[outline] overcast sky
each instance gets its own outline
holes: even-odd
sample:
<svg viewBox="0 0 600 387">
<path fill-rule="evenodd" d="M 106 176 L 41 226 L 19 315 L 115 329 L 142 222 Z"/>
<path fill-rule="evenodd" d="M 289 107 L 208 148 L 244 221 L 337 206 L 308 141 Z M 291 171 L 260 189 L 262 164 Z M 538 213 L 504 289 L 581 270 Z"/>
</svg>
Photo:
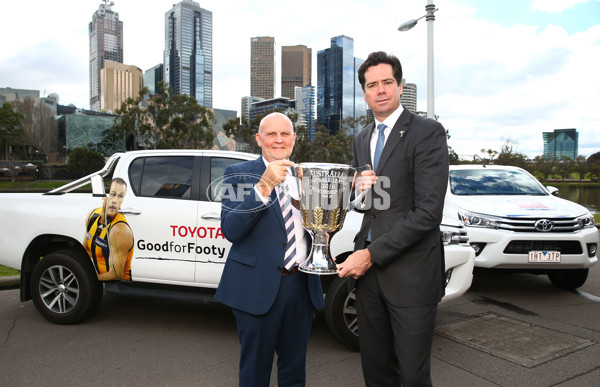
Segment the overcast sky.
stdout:
<svg viewBox="0 0 600 387">
<path fill-rule="evenodd" d="M 434 26 L 435 76 L 435 112 L 441 122 L 450 132 L 449 144 L 461 156 L 470 159 L 482 149 L 500 150 L 505 141 L 513 141 L 516 151 L 534 157 L 543 154 L 542 132 L 574 127 L 579 133 L 579 154 L 588 156 L 600 150 L 600 0 L 434 0 L 437 10 Z M 407 82 L 416 83 L 418 90 L 418 110 L 427 111 L 427 24 L 423 18 L 411 31 L 400 32 L 396 29 L 402 22 L 425 15 L 426 0 L 252 0 L 199 0 L 200 7 L 213 12 L 213 107 L 240 111 L 241 97 L 249 94 L 250 38 L 254 36 L 272 36 L 276 39 L 278 72 L 280 68 L 281 46 L 303 44 L 313 49 L 313 85 L 316 81 L 316 52 L 330 47 L 330 39 L 341 34 L 354 38 L 354 57 L 365 59 L 371 51 L 387 51 L 400 57 Z M 89 46 L 88 25 L 101 0 L 26 0 L 2 2 L 0 65 L 0 87 L 39 89 L 43 97 L 56 92 L 60 97 L 59 103 L 89 109 Z M 138 66 L 144 71 L 162 62 L 164 46 L 164 15 L 178 0 L 114 0 L 113 11 L 118 12 L 124 27 L 124 63 Z"/>
</svg>

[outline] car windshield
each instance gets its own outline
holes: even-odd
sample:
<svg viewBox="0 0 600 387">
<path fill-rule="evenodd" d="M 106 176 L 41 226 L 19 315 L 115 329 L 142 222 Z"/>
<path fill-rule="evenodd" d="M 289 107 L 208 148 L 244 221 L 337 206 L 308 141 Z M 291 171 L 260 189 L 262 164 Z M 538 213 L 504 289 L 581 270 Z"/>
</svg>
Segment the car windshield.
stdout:
<svg viewBox="0 0 600 387">
<path fill-rule="evenodd" d="M 450 187 L 452 194 L 457 195 L 549 195 L 536 179 L 525 173 L 515 170 L 491 169 L 469 169 L 467 170 L 454 170 L 450 171 Z"/>
</svg>

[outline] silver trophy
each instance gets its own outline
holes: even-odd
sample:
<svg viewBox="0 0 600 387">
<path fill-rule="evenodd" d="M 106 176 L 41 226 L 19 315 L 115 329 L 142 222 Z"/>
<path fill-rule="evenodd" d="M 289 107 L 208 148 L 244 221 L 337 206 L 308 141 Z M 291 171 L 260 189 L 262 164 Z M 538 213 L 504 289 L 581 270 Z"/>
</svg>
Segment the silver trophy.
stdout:
<svg viewBox="0 0 600 387">
<path fill-rule="evenodd" d="M 366 166 L 357 169 L 345 164 L 319 163 L 300 163 L 291 168 L 296 181 L 299 200 L 293 199 L 285 187 L 283 190 L 293 204 L 301 213 L 304 228 L 311 233 L 313 240 L 311 250 L 306 260 L 299 266 L 299 270 L 311 274 L 328 275 L 337 273 L 337 267 L 330 253 L 329 240 L 334 234 L 342 228 L 347 211 L 352 210 L 368 191 L 362 192 L 354 201 L 350 201 L 352 190 L 352 185 L 355 174 L 370 167 Z"/>
</svg>

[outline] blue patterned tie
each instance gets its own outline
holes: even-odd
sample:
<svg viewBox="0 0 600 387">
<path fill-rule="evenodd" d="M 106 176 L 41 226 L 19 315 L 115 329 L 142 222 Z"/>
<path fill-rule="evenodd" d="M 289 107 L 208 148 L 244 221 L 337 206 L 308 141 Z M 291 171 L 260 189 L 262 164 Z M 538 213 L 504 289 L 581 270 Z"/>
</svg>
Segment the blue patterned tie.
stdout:
<svg viewBox="0 0 600 387">
<path fill-rule="evenodd" d="M 384 130 L 385 132 L 386 125 L 382 123 L 378 125 L 379 134 L 378 132 L 378 135 L 373 162 L 374 162 L 373 168 L 375 172 L 376 171 L 382 151 L 384 147 L 385 137 Z"/>
<path fill-rule="evenodd" d="M 378 131 L 379 131 L 377 140 L 376 145 L 373 163 L 373 170 L 376 171 L 382 151 L 384 147 L 385 139 L 385 133 L 386 125 L 381 122 L 378 126 Z M 367 240 L 371 242 L 371 229 L 369 229 Z"/>
</svg>

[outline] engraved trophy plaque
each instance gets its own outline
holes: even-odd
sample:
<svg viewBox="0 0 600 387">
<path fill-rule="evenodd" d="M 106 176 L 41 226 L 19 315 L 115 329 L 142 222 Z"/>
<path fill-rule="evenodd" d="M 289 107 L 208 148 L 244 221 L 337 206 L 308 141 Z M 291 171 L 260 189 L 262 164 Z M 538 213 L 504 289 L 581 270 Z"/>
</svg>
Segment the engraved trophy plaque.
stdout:
<svg viewBox="0 0 600 387">
<path fill-rule="evenodd" d="M 337 267 L 330 253 L 329 240 L 334 234 L 342 228 L 347 211 L 352 210 L 363 197 L 367 191 L 362 192 L 355 200 L 351 202 L 352 184 L 355 172 L 360 172 L 355 168 L 344 164 L 322 163 L 300 163 L 291 168 L 296 181 L 300 200 L 294 200 L 284 188 L 284 192 L 296 208 L 300 211 L 304 228 L 310 232 L 313 238 L 311 250 L 306 260 L 299 266 L 299 270 L 310 274 L 329 275 L 337 273 Z M 359 169 L 363 170 L 369 166 Z"/>
</svg>

